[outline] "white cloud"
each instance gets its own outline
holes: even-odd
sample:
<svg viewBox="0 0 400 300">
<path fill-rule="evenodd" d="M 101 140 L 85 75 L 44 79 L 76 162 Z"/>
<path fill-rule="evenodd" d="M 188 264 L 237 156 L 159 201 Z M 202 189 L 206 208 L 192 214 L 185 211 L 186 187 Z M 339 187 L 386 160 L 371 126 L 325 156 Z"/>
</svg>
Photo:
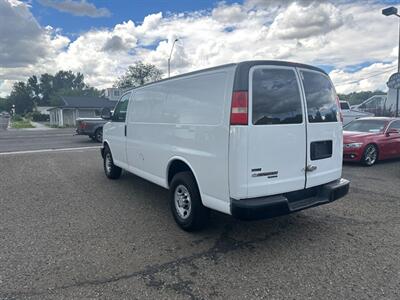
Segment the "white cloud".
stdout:
<svg viewBox="0 0 400 300">
<path fill-rule="evenodd" d="M 344 17 L 341 11 L 331 3 L 317 2 L 313 2 L 307 6 L 303 6 L 294 2 L 276 16 L 276 17 L 270 28 L 269 36 L 284 39 L 301 39 L 326 34 L 338 28 L 344 24 Z"/>
<path fill-rule="evenodd" d="M 100 17 L 108 17 L 112 15 L 109 10 L 105 8 L 97 8 L 94 4 L 90 3 L 85 0 L 39 0 L 39 3 L 45 6 L 53 8 L 59 11 L 69 13 L 78 16 Z"/>
<path fill-rule="evenodd" d="M 160 13 L 148 15 L 140 25 L 129 20 L 107 29 L 93 29 L 84 33 L 71 42 L 59 30 L 51 28 L 39 28 L 39 41 L 44 41 L 47 46 L 44 54 L 40 52 L 29 62 L 16 55 L 10 58 L 14 66 L 0 65 L 0 80 L 21 80 L 30 75 L 45 72 L 53 73 L 60 69 L 67 69 L 84 74 L 88 83 L 99 88 L 111 86 L 118 76 L 122 74 L 129 65 L 138 60 L 155 64 L 166 73 L 167 69 L 167 59 L 174 39 L 179 38 L 172 55 L 171 68 L 172 74 L 176 74 L 221 64 L 244 60 L 263 59 L 275 59 L 295 61 L 317 65 L 328 65 L 334 68 L 331 75 L 340 92 L 367 89 L 384 88 L 390 72 L 356 83 L 346 84 L 369 76 L 371 72 L 384 71 L 387 66 L 396 62 L 397 26 L 393 19 L 382 17 L 380 10 L 382 5 L 362 1 L 351 3 L 334 4 L 327 1 L 301 1 L 291 2 L 271 1 L 248 0 L 243 4 L 220 4 L 212 10 L 168 15 L 164 16 Z M 26 5 L 19 2 L 14 10 L 23 8 L 25 14 L 20 22 L 32 22 L 38 26 Z M 353 73 L 346 71 L 352 66 L 367 62 L 376 62 Z M 7 29 L 0 29 L 0 40 L 7 37 Z M 20 35 L 21 43 L 26 43 L 32 36 Z M 4 94 L 9 86 L 3 84 L 0 89 Z"/>
</svg>

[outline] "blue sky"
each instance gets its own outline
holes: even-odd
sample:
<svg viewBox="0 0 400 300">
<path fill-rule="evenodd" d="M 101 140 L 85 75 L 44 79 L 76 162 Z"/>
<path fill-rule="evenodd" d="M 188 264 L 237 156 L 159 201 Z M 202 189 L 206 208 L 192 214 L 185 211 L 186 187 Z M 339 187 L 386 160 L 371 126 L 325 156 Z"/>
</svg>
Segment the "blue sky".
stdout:
<svg viewBox="0 0 400 300">
<path fill-rule="evenodd" d="M 50 25 L 57 28 L 61 28 L 66 35 L 73 37 L 92 28 L 111 27 L 124 21 L 131 20 L 137 23 L 141 23 L 146 15 L 161 12 L 166 15 L 169 13 L 181 13 L 205 10 L 210 10 L 216 6 L 222 1 L 208 0 L 121 0 L 107 1 L 103 0 L 89 1 L 99 8 L 107 8 L 110 12 L 112 16 L 106 17 L 93 18 L 88 16 L 75 16 L 65 12 L 61 12 L 55 9 L 40 4 L 41 1 L 33 0 L 32 11 L 36 18 L 42 26 Z M 242 1 L 225 0 L 225 4 L 236 3 L 242 3 Z"/>
</svg>

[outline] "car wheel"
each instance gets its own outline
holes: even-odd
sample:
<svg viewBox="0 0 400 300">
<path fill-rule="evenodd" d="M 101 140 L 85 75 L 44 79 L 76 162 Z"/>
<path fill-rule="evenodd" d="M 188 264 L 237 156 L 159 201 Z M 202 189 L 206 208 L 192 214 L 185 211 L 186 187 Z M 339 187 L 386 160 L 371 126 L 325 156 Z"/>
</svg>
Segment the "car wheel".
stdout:
<svg viewBox="0 0 400 300">
<path fill-rule="evenodd" d="M 193 231 L 203 229 L 207 223 L 209 214 L 209 209 L 203 206 L 196 180 L 191 172 L 182 172 L 175 175 L 171 181 L 170 190 L 170 205 L 174 219 L 181 228 L 186 231 Z"/>
<path fill-rule="evenodd" d="M 377 162 L 378 158 L 378 149 L 375 145 L 371 144 L 370 144 L 368 145 L 367 145 L 364 151 L 362 158 L 362 163 L 367 166 L 371 166 L 375 164 Z"/>
<path fill-rule="evenodd" d="M 102 128 L 98 128 L 95 132 L 95 136 L 94 136 L 96 141 L 100 143 L 102 142 L 103 138 L 103 132 Z"/>
<path fill-rule="evenodd" d="M 114 165 L 112 155 L 110 150 L 109 147 L 106 146 L 104 149 L 104 156 L 103 163 L 104 169 L 106 176 L 110 179 L 118 179 L 121 175 L 122 169 L 119 167 Z"/>
</svg>

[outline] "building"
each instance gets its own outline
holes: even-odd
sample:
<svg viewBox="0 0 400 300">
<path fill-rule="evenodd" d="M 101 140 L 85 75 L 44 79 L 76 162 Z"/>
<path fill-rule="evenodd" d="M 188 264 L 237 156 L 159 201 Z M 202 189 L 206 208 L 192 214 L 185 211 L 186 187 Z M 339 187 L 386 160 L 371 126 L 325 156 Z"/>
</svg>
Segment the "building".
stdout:
<svg viewBox="0 0 400 300">
<path fill-rule="evenodd" d="M 39 114 L 50 115 L 50 110 L 54 107 L 50 106 L 38 106 L 34 108 L 34 111 L 41 113 Z"/>
<path fill-rule="evenodd" d="M 61 96 L 61 105 L 49 109 L 50 117 L 50 125 L 63 127 L 74 126 L 76 125 L 76 119 L 80 117 L 81 118 L 100 117 L 102 109 L 106 107 L 112 109 L 113 109 L 117 101 L 111 101 L 105 98 L 82 96 Z"/>
<path fill-rule="evenodd" d="M 112 101 L 118 101 L 120 97 L 123 93 L 123 90 L 118 88 L 107 88 L 105 91 L 105 97 Z"/>
</svg>

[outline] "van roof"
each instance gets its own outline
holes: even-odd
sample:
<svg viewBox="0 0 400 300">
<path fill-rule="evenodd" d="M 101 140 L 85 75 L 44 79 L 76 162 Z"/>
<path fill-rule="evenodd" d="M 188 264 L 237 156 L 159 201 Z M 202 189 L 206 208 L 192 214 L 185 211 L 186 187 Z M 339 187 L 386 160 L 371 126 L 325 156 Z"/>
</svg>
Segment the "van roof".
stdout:
<svg viewBox="0 0 400 300">
<path fill-rule="evenodd" d="M 248 90 L 248 76 L 250 68 L 254 66 L 261 65 L 268 65 L 283 66 L 303 68 L 314 70 L 323 73 L 327 75 L 327 73 L 321 69 L 310 65 L 293 62 L 272 60 L 253 60 L 251 61 L 246 61 L 235 63 L 226 64 L 217 66 L 194 71 L 182 74 L 177 75 L 172 77 L 163 79 L 143 85 L 138 87 L 134 87 L 126 90 L 125 92 L 131 91 L 131 90 L 170 80 L 183 77 L 197 74 L 210 71 L 216 70 L 223 69 L 236 66 L 234 86 L 233 90 L 235 91 Z"/>
</svg>

